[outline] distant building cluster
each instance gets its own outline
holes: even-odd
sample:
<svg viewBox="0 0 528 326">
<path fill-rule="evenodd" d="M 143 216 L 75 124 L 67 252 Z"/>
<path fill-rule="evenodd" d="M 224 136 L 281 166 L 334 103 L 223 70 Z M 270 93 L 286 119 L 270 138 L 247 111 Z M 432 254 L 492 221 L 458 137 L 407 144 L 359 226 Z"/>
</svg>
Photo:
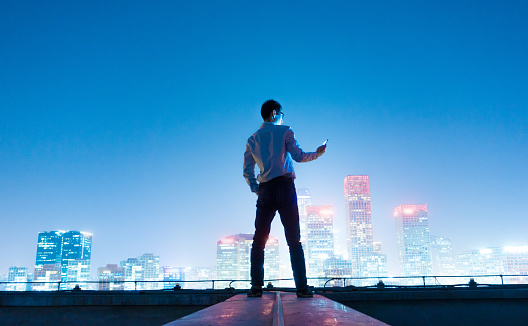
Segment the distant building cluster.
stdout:
<svg viewBox="0 0 528 326">
<path fill-rule="evenodd" d="M 241 286 L 247 286 L 250 276 L 250 256 L 253 239 L 253 234 L 238 234 L 226 237 L 217 242 L 217 256 L 216 279 L 221 280 L 226 280 L 226 282 L 219 282 L 219 288 L 223 288 L 231 286 L 236 287 L 241 287 L 240 281 L 234 284 L 230 284 L 232 280 L 242 280 L 246 282 Z M 265 258 L 264 268 L 265 272 L 264 279 L 278 279 L 280 275 L 279 264 L 279 244 L 277 239 L 270 236 L 267 242 L 264 250 Z"/>
<path fill-rule="evenodd" d="M 47 231 L 38 233 L 36 259 L 33 274 L 27 267 L 11 266 L 7 275 L 1 276 L 0 290 L 13 291 L 44 291 L 71 290 L 75 288 L 105 290 L 141 290 L 172 289 L 176 287 L 203 289 L 215 287 L 220 288 L 231 286 L 240 288 L 248 286 L 250 278 L 250 254 L 254 234 L 236 234 L 222 238 L 217 243 L 216 267 L 182 267 L 160 266 L 160 257 L 149 253 L 97 268 L 97 278 L 91 279 L 91 260 L 92 234 L 79 231 Z M 297 190 L 300 222 L 301 240 L 305 255 L 309 284 L 314 286 L 351 285 L 359 286 L 374 285 L 381 278 L 388 278 L 387 256 L 382 253 L 381 242 L 374 241 L 371 207 L 369 175 L 348 175 L 344 180 L 346 250 L 338 250 L 333 209 L 331 205 L 313 205 L 310 191 L 305 188 Z M 398 257 L 399 275 L 405 279 L 386 279 L 385 283 L 414 285 L 423 283 L 423 276 L 428 276 L 427 282 L 446 284 L 467 283 L 468 276 L 474 277 L 478 283 L 526 283 L 528 279 L 528 246 L 512 246 L 488 248 L 454 253 L 451 238 L 430 235 L 427 204 L 402 204 L 393 209 Z M 265 248 L 265 280 L 277 280 L 284 276 L 282 272 L 290 270 L 279 263 L 279 241 L 270 235 Z M 289 286 L 291 282 L 280 285 Z"/>
</svg>

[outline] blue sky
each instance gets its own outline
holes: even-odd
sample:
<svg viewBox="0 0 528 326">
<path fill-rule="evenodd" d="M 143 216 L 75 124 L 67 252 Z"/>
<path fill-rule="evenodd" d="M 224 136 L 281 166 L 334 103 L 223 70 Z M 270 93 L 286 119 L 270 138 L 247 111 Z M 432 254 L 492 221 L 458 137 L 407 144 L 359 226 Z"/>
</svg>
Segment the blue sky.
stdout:
<svg viewBox="0 0 528 326">
<path fill-rule="evenodd" d="M 312 151 L 328 137 L 328 151 L 319 161 L 296 165 L 297 186 L 310 188 L 315 204 L 333 204 L 336 227 L 344 229 L 343 178 L 350 174 L 370 174 L 375 240 L 381 241 L 393 272 L 397 263 L 392 208 L 403 203 L 428 203 L 431 234 L 451 237 L 456 251 L 528 242 L 528 94 L 528 5 L 525 1 L 403 2 L 315 2 L 159 1 L 154 3 L 134 1 L 76 3 L 67 1 L 40 2 L 8 0 L 0 3 L 0 220 L 4 226 L 0 235 L 0 273 L 15 264 L 33 268 L 38 231 L 50 230 L 80 230 L 93 232 L 93 268 L 150 252 L 160 255 L 162 265 L 185 266 L 211 266 L 216 262 L 216 241 L 225 236 L 252 231 L 255 199 L 241 175 L 245 141 L 260 125 L 260 104 L 273 97 L 283 105 L 286 125 L 291 125 L 303 150 Z M 275 221 L 271 232 L 282 240 L 280 223 Z"/>
</svg>

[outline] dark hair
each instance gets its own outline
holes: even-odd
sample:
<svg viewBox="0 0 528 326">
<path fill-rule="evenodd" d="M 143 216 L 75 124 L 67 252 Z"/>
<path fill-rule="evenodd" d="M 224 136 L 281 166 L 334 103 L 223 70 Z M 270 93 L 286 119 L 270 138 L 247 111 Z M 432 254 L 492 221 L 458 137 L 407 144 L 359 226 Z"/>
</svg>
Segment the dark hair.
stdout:
<svg viewBox="0 0 528 326">
<path fill-rule="evenodd" d="M 276 112 L 280 112 L 282 108 L 280 104 L 276 101 L 270 99 L 263 104 L 261 108 L 261 115 L 264 120 L 268 119 L 274 109 Z"/>
</svg>

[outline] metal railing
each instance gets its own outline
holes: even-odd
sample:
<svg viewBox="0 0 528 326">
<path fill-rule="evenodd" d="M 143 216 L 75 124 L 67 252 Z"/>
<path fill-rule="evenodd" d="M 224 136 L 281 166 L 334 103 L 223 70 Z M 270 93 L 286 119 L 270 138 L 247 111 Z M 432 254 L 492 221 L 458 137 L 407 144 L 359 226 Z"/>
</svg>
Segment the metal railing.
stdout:
<svg viewBox="0 0 528 326">
<path fill-rule="evenodd" d="M 323 286 L 315 288 L 326 289 L 329 282 L 342 281 L 342 285 L 334 285 L 334 287 L 349 288 L 347 287 L 362 288 L 378 288 L 429 287 L 462 286 L 481 286 L 498 285 L 498 283 L 477 283 L 475 279 L 480 280 L 486 278 L 500 278 L 500 285 L 504 285 L 505 278 L 518 278 L 524 280 L 523 284 L 528 284 L 528 275 L 524 274 L 488 274 L 486 275 L 441 275 L 419 276 L 395 276 L 373 277 L 309 277 L 307 280 L 324 282 Z M 105 288 L 104 291 L 111 290 L 133 291 L 144 290 L 179 290 L 183 288 L 182 284 L 188 285 L 201 283 L 204 284 L 210 283 L 211 287 L 207 289 L 207 285 L 198 289 L 205 289 L 216 290 L 215 287 L 222 283 L 222 289 L 234 289 L 233 283 L 245 283 L 249 286 L 251 280 L 227 280 L 215 279 L 213 280 L 154 280 L 144 281 L 140 280 L 126 281 L 78 281 L 74 282 L 62 281 L 50 281 L 14 282 L 4 281 L 0 282 L 0 286 L 3 285 L 15 288 L 19 285 L 25 284 L 27 289 L 29 284 L 32 289 L 29 291 L 71 291 L 86 290 L 86 286 L 90 284 L 97 284 L 98 289 Z M 453 284 L 441 284 L 438 279 L 456 279 L 469 281 L 467 283 Z M 279 278 L 275 279 L 268 279 L 264 281 L 269 282 L 293 281 L 293 278 Z M 410 285 L 406 284 L 410 280 L 421 280 L 421 285 L 414 284 Z M 41 290 L 38 289 L 38 285 L 53 285 Z M 369 285 L 353 285 L 353 283 L 360 284 L 358 283 L 366 284 L 371 280 L 375 281 Z M 6 291 L 24 291 L 12 289 Z M 197 289 L 188 286 L 186 289 Z M 129 286 L 126 284 L 133 284 L 133 288 Z M 74 288 L 67 285 L 76 285 Z M 148 284 L 156 284 L 153 286 L 148 286 Z M 276 288 L 272 284 L 271 289 Z M 165 286 L 167 282 L 169 286 Z M 164 285 L 160 288 L 160 284 Z M 400 281 L 395 283 L 395 280 Z"/>
</svg>

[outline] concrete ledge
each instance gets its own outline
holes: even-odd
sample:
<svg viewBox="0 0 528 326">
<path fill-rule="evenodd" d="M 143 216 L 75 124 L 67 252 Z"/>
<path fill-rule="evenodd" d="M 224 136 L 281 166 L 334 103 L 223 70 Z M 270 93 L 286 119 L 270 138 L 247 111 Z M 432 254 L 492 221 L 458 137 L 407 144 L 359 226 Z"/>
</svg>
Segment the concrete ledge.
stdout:
<svg viewBox="0 0 528 326">
<path fill-rule="evenodd" d="M 376 290 L 372 289 L 364 291 L 325 293 L 326 297 L 394 326 L 418 325 L 439 326 L 449 325 L 456 326 L 505 325 L 512 326 L 528 326 L 528 289 L 518 288 L 507 288 L 503 289 L 495 288 L 479 288 L 473 289 L 463 288 L 461 289 L 390 289 Z"/>
<path fill-rule="evenodd" d="M 384 289 L 380 290 L 374 289 L 364 289 L 357 291 L 341 292 L 343 291 L 335 292 L 328 290 L 321 293 L 321 294 L 331 299 L 339 302 L 346 301 L 350 302 L 357 301 L 380 301 L 423 300 L 462 300 L 485 299 L 528 299 L 528 288 L 507 289 L 489 288 L 479 288 L 473 289 L 467 288 L 449 289 L 445 288 L 431 289 L 418 289 Z"/>
<path fill-rule="evenodd" d="M 74 306 L 166 306 L 174 305 L 179 306 L 210 306 L 226 300 L 235 294 L 228 291 L 169 291 L 165 292 L 153 291 L 91 291 L 69 292 L 0 292 L 0 307 L 28 307 L 37 306 L 41 307 Z"/>
</svg>

